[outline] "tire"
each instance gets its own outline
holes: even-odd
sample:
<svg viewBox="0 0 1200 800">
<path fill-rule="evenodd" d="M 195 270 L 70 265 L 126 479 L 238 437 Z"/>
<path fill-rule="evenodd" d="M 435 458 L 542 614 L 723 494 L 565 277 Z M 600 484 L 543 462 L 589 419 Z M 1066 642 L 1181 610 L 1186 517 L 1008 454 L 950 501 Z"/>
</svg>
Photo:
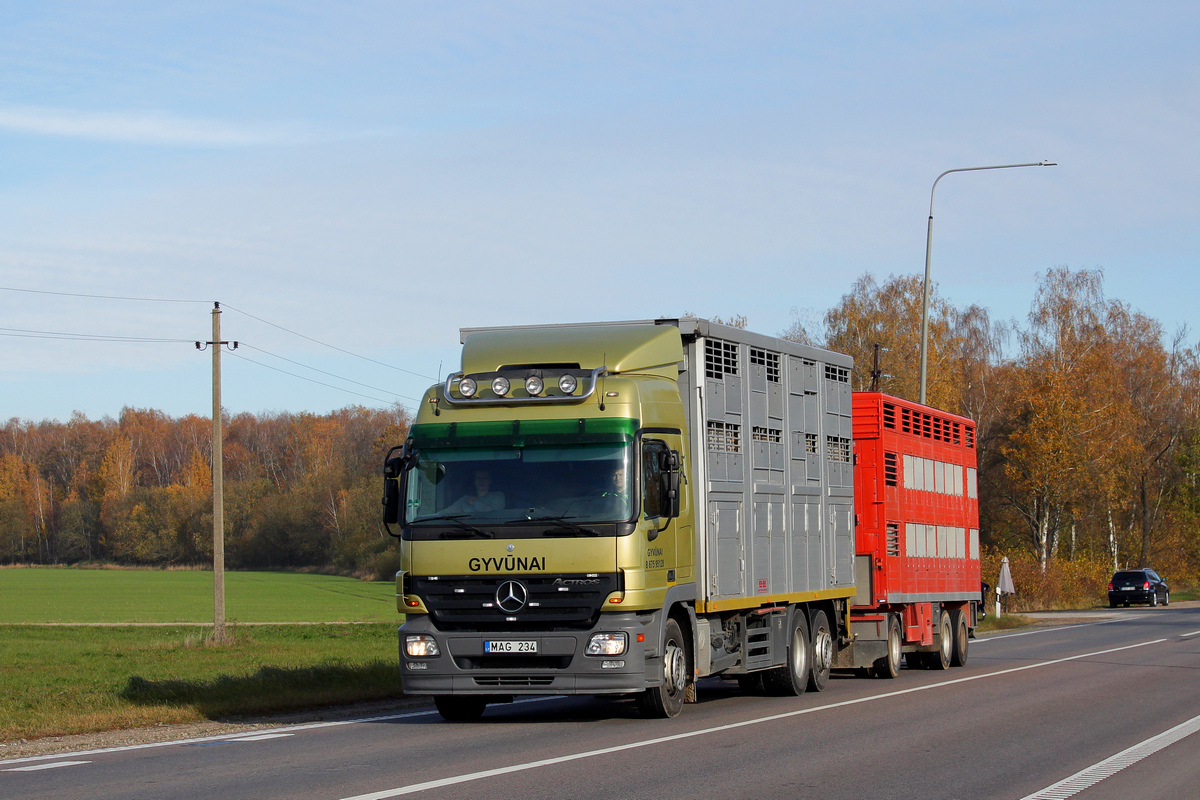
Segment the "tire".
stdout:
<svg viewBox="0 0 1200 800">
<path fill-rule="evenodd" d="M 1170 597 L 1169 595 L 1169 591 L 1165 593 L 1164 598 L 1163 605 L 1165 606 L 1169 606 Z"/>
<path fill-rule="evenodd" d="M 447 722 L 468 722 L 478 720 L 483 713 L 488 703 L 486 698 L 474 696 L 436 696 L 434 699 L 436 707 L 439 713 Z"/>
<path fill-rule="evenodd" d="M 671 618 L 666 621 L 662 649 L 663 681 L 659 686 L 646 689 L 638 698 L 639 708 L 643 716 L 650 718 L 672 718 L 678 716 L 682 709 L 691 675 L 691 661 L 688 650 L 688 645 L 676 620 Z"/>
<path fill-rule="evenodd" d="M 761 684 L 767 693 L 777 696 L 798 696 L 804 693 L 808 685 L 811 660 L 811 652 L 808 623 L 803 608 L 798 607 L 793 609 L 791 635 L 789 641 L 786 665 L 756 674 L 761 676 Z"/>
<path fill-rule="evenodd" d="M 940 615 L 938 626 L 940 633 L 938 640 L 939 646 L 937 650 L 924 654 L 926 669 L 941 670 L 948 669 L 952 660 L 954 645 L 953 639 L 954 635 L 949 613 L 943 610 Z"/>
<path fill-rule="evenodd" d="M 955 667 L 962 667 L 967 663 L 968 657 L 969 635 L 966 614 L 960 609 L 950 611 L 950 618 L 952 629 L 954 633 L 950 663 Z"/>
<path fill-rule="evenodd" d="M 877 677 L 887 679 L 896 679 L 899 675 L 901 666 L 902 642 L 899 620 L 893 615 L 889 615 L 887 646 L 887 655 L 876 660 L 872 667 L 873 674 Z"/>
<path fill-rule="evenodd" d="M 824 611 L 818 610 L 813 613 L 810 625 L 811 652 L 810 659 L 810 667 L 807 688 L 815 692 L 823 691 L 827 686 L 833 662 L 836 658 L 836 643 L 833 637 L 828 619 Z"/>
<path fill-rule="evenodd" d="M 1158 601 L 1157 591 L 1153 591 L 1149 603 L 1150 607 L 1157 607 Z"/>
</svg>

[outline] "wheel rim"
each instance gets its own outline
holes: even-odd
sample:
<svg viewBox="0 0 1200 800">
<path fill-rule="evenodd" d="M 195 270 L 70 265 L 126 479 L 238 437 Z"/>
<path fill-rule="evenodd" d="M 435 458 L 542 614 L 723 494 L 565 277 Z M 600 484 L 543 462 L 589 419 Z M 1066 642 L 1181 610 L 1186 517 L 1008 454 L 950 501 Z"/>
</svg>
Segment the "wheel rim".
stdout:
<svg viewBox="0 0 1200 800">
<path fill-rule="evenodd" d="M 894 671 L 899 668 L 901 656 L 901 643 L 899 631 L 895 626 L 891 626 L 888 640 L 889 652 L 889 667 Z"/>
<path fill-rule="evenodd" d="M 943 620 L 941 650 L 943 658 L 948 662 L 951 658 L 953 650 L 952 632 L 948 617 Z"/>
<path fill-rule="evenodd" d="M 686 681 L 686 662 L 684 650 L 672 639 L 666 646 L 664 656 L 664 682 L 666 690 L 673 695 L 682 691 Z"/>
<path fill-rule="evenodd" d="M 817 631 L 813 645 L 814 659 L 813 669 L 821 673 L 827 670 L 831 667 L 833 657 L 833 650 L 832 639 L 828 630 L 823 627 Z"/>
</svg>

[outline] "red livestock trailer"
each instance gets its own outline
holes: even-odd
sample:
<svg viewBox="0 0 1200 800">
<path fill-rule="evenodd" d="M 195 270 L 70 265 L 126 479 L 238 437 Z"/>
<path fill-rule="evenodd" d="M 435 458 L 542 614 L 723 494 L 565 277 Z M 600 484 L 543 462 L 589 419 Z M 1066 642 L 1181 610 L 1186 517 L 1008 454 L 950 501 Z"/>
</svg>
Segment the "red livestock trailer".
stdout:
<svg viewBox="0 0 1200 800">
<path fill-rule="evenodd" d="M 855 461 L 856 583 L 858 590 L 849 613 L 856 646 L 866 651 L 884 644 L 885 652 L 872 663 L 876 674 L 894 678 L 904 653 L 908 665 L 939 669 L 966 662 L 969 639 L 979 617 L 981 596 L 975 423 L 966 418 L 880 393 L 853 393 L 852 404 Z"/>
</svg>

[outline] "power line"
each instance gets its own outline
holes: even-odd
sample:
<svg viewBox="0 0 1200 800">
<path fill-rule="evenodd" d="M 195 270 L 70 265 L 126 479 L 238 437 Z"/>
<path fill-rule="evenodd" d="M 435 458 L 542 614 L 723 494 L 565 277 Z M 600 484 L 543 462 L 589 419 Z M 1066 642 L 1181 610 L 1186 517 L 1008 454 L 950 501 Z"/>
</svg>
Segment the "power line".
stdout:
<svg viewBox="0 0 1200 800">
<path fill-rule="evenodd" d="M 390 404 L 395 401 L 368 395 L 320 381 L 266 364 L 246 357 L 235 352 L 231 352 L 226 354 L 249 363 L 319 385 L 341 391 L 381 403 Z M 398 394 L 395 396 L 410 400 L 416 399 Z"/>
<path fill-rule="evenodd" d="M 288 333 L 348 355 L 391 369 L 411 375 L 433 381 L 438 381 L 434 377 L 411 371 L 369 358 L 321 341 L 309 336 L 302 334 L 266 320 L 226 304 L 223 308 L 240 313 L 255 320 Z"/>
<path fill-rule="evenodd" d="M 21 338 L 37 338 L 58 340 L 133 343 L 184 343 L 194 341 L 191 339 L 155 338 L 151 337 L 132 337 L 78 333 L 33 330 L 10 328 L 0 328 L 0 335 Z"/>
<path fill-rule="evenodd" d="M 0 336 L 54 340 L 120 343 L 183 343 L 196 341 L 192 339 L 133 337 L 9 328 L 0 328 Z M 367 362 L 403 373 L 432 381 L 437 380 L 432 377 L 367 357 L 303 334 L 228 305 L 223 305 L 224 309 L 234 311 L 269 326 L 322 346 Z M 9 287 L 0 287 L 0 291 L 56 296 L 106 300 L 165 303 L 208 304 L 207 300 L 159 298 L 67 292 Z M 242 344 L 265 354 L 342 381 L 385 393 L 389 390 L 361 383 L 246 344 Z M 282 370 L 242 356 L 237 356 L 244 360 L 300 379 L 369 399 L 387 403 L 391 401 L 373 397 Z M 418 402 L 416 398 L 398 394 L 394 396 Z"/>
<path fill-rule="evenodd" d="M 174 344 L 195 342 L 191 339 L 158 338 L 148 337 L 127 337 L 106 335 L 21 329 L 0 327 L 0 336 L 15 338 L 30 338 L 60 341 L 80 341 L 100 343 L 163 343 Z M 366 384 L 286 358 L 240 341 L 242 346 L 345 382 L 384 393 L 391 393 L 386 389 Z M 323 386 L 379 402 L 390 403 L 394 401 L 375 397 L 285 371 L 251 359 L 239 356 L 247 362 Z M 396 392 L 394 396 L 418 402 L 419 400 Z"/>
<path fill-rule="evenodd" d="M 93 299 L 144 302 L 197 304 L 208 304 L 213 301 L 204 300 L 186 299 L 157 298 L 66 292 L 8 287 L 0 287 L 0 291 Z M 223 309 L 234 311 L 262 323 L 314 343 L 383 367 L 432 381 L 438 381 L 434 377 L 402 368 L 364 356 L 303 334 L 223 303 Z"/>
<path fill-rule="evenodd" d="M 173 303 L 202 303 L 206 304 L 212 302 L 205 300 L 196 300 L 123 296 L 102 295 L 18 288 L 10 287 L 0 287 L 0 291 L 84 298 L 127 301 Z"/>
<path fill-rule="evenodd" d="M 374 386 L 363 383 L 323 370 L 319 369 L 248 344 L 245 342 L 239 342 L 242 347 L 260 352 L 264 354 L 315 372 L 332 377 L 339 380 L 379 392 L 390 393 L 389 389 Z M 397 396 L 412 400 L 417 399 L 397 394 Z"/>
</svg>

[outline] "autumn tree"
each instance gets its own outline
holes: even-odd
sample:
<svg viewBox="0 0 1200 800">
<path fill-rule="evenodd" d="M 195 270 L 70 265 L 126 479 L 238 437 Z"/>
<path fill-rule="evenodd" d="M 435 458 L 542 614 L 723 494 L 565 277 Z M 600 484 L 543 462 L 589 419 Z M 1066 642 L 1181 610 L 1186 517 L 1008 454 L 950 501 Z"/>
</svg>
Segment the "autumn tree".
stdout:
<svg viewBox="0 0 1200 800">
<path fill-rule="evenodd" d="M 881 286 L 869 272 L 860 277 L 839 303 L 825 314 L 819 331 L 797 319 L 783 337 L 852 355 L 855 365 L 853 389 L 862 392 L 871 388 L 875 346 L 881 347 L 879 391 L 916 401 L 919 395 L 923 281 L 918 275 L 892 275 Z M 935 285 L 930 289 L 927 401 L 932 406 L 978 418 L 984 410 L 991 366 L 1000 349 L 1001 332 L 992 325 L 986 310 L 974 305 L 960 312 L 939 296 Z"/>
</svg>

